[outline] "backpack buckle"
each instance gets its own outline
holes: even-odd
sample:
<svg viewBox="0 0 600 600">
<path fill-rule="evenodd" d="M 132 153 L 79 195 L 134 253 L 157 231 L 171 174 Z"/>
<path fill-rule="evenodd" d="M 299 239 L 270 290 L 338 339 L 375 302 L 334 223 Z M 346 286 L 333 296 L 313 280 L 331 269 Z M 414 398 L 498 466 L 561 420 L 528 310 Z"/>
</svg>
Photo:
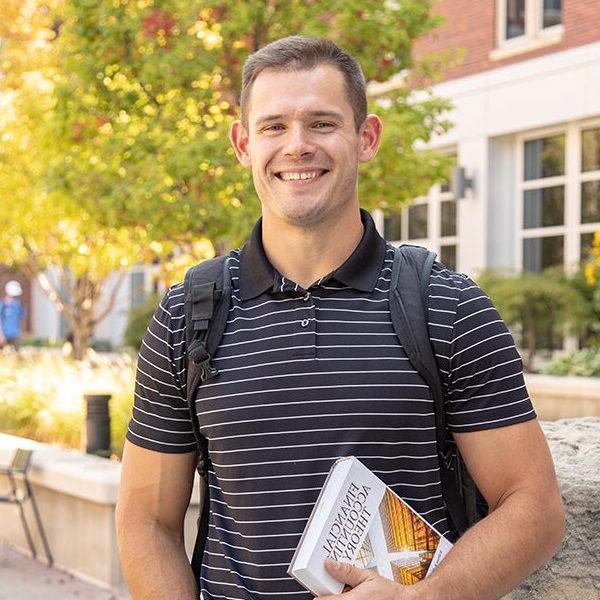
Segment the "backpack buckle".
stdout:
<svg viewBox="0 0 600 600">
<path fill-rule="evenodd" d="M 210 364 L 210 357 L 198 366 L 200 370 L 200 378 L 203 383 L 208 380 L 214 377 L 218 374 L 218 370 Z"/>
<path fill-rule="evenodd" d="M 456 463 L 456 454 L 452 448 L 448 448 L 445 452 L 440 450 L 440 455 L 443 461 L 443 463 L 446 469 L 452 471 L 455 469 Z"/>
<path fill-rule="evenodd" d="M 203 383 L 209 379 L 213 378 L 218 374 L 218 370 L 210 363 L 211 357 L 206 348 L 203 342 L 198 342 L 191 345 L 188 352 L 189 359 L 192 360 L 198 369 L 200 378 Z"/>
</svg>

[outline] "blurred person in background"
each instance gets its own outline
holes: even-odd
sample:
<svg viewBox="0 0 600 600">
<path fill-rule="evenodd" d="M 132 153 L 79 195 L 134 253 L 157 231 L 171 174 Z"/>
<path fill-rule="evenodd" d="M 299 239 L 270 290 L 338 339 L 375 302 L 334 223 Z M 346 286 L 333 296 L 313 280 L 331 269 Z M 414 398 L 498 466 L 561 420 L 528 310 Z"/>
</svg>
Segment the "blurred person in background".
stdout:
<svg viewBox="0 0 600 600">
<path fill-rule="evenodd" d="M 5 286 L 5 296 L 0 302 L 0 347 L 10 345 L 18 350 L 22 333 L 22 321 L 27 314 L 21 302 L 22 288 L 19 282 L 15 280 L 11 280 Z"/>
</svg>

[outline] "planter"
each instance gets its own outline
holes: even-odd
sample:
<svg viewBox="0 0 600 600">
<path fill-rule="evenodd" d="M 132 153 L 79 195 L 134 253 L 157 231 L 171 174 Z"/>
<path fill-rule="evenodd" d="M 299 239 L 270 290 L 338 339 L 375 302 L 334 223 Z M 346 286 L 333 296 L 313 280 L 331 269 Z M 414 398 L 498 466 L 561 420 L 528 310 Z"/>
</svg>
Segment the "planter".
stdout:
<svg viewBox="0 0 600 600">
<path fill-rule="evenodd" d="M 527 374 L 525 378 L 527 387 L 540 420 L 551 421 L 563 418 L 569 418 L 593 416 L 600 416 L 600 378 L 568 377 L 532 374 Z"/>
</svg>

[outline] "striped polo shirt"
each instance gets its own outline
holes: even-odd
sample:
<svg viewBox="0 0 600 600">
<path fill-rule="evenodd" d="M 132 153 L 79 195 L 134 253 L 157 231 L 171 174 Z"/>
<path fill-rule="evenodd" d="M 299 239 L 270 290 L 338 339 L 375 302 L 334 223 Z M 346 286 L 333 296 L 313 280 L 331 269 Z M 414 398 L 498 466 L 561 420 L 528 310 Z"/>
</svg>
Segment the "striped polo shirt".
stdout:
<svg viewBox="0 0 600 600">
<path fill-rule="evenodd" d="M 208 535 L 199 585 L 205 599 L 271 599 L 310 600 L 313 596 L 285 573 L 329 469 L 337 458 L 354 454 L 439 531 L 447 532 L 439 475 L 432 397 L 427 385 L 411 365 L 392 328 L 388 302 L 393 250 L 378 234 L 369 213 L 361 212 L 365 232 L 360 243 L 342 266 L 305 289 L 274 271 L 262 248 L 260 220 L 244 248 L 229 255 L 232 297 L 226 329 L 213 361 L 220 373 L 197 390 L 196 406 L 201 432 L 208 439 L 210 511 Z M 445 391 L 448 424 L 452 431 L 466 432 L 511 425 L 536 417 L 524 384 L 521 361 L 508 330 L 485 294 L 468 278 L 435 263 L 430 282 L 429 328 Z M 175 453 L 195 450 L 193 430 L 187 413 L 183 285 L 172 286 L 160 303 L 146 333 L 139 356 L 133 413 L 127 435 L 128 441 L 157 452 Z"/>
</svg>

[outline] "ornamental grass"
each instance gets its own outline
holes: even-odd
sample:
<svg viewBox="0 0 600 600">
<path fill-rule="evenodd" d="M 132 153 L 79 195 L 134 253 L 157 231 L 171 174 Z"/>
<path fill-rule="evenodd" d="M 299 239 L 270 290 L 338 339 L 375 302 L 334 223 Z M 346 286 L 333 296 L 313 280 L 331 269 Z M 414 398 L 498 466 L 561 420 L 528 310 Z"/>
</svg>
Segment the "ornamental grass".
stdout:
<svg viewBox="0 0 600 600">
<path fill-rule="evenodd" d="M 102 354 L 89 350 L 85 360 L 76 362 L 63 355 L 61 349 L 39 349 L 26 347 L 17 352 L 11 349 L 0 350 L 0 431 L 6 433 L 64 447 L 84 450 L 85 440 L 85 415 L 84 394 L 104 393 L 112 395 L 109 405 L 111 421 L 111 444 L 113 453 L 117 458 L 121 456 L 127 424 L 131 411 L 135 373 L 135 361 L 129 354 L 123 353 Z"/>
</svg>

